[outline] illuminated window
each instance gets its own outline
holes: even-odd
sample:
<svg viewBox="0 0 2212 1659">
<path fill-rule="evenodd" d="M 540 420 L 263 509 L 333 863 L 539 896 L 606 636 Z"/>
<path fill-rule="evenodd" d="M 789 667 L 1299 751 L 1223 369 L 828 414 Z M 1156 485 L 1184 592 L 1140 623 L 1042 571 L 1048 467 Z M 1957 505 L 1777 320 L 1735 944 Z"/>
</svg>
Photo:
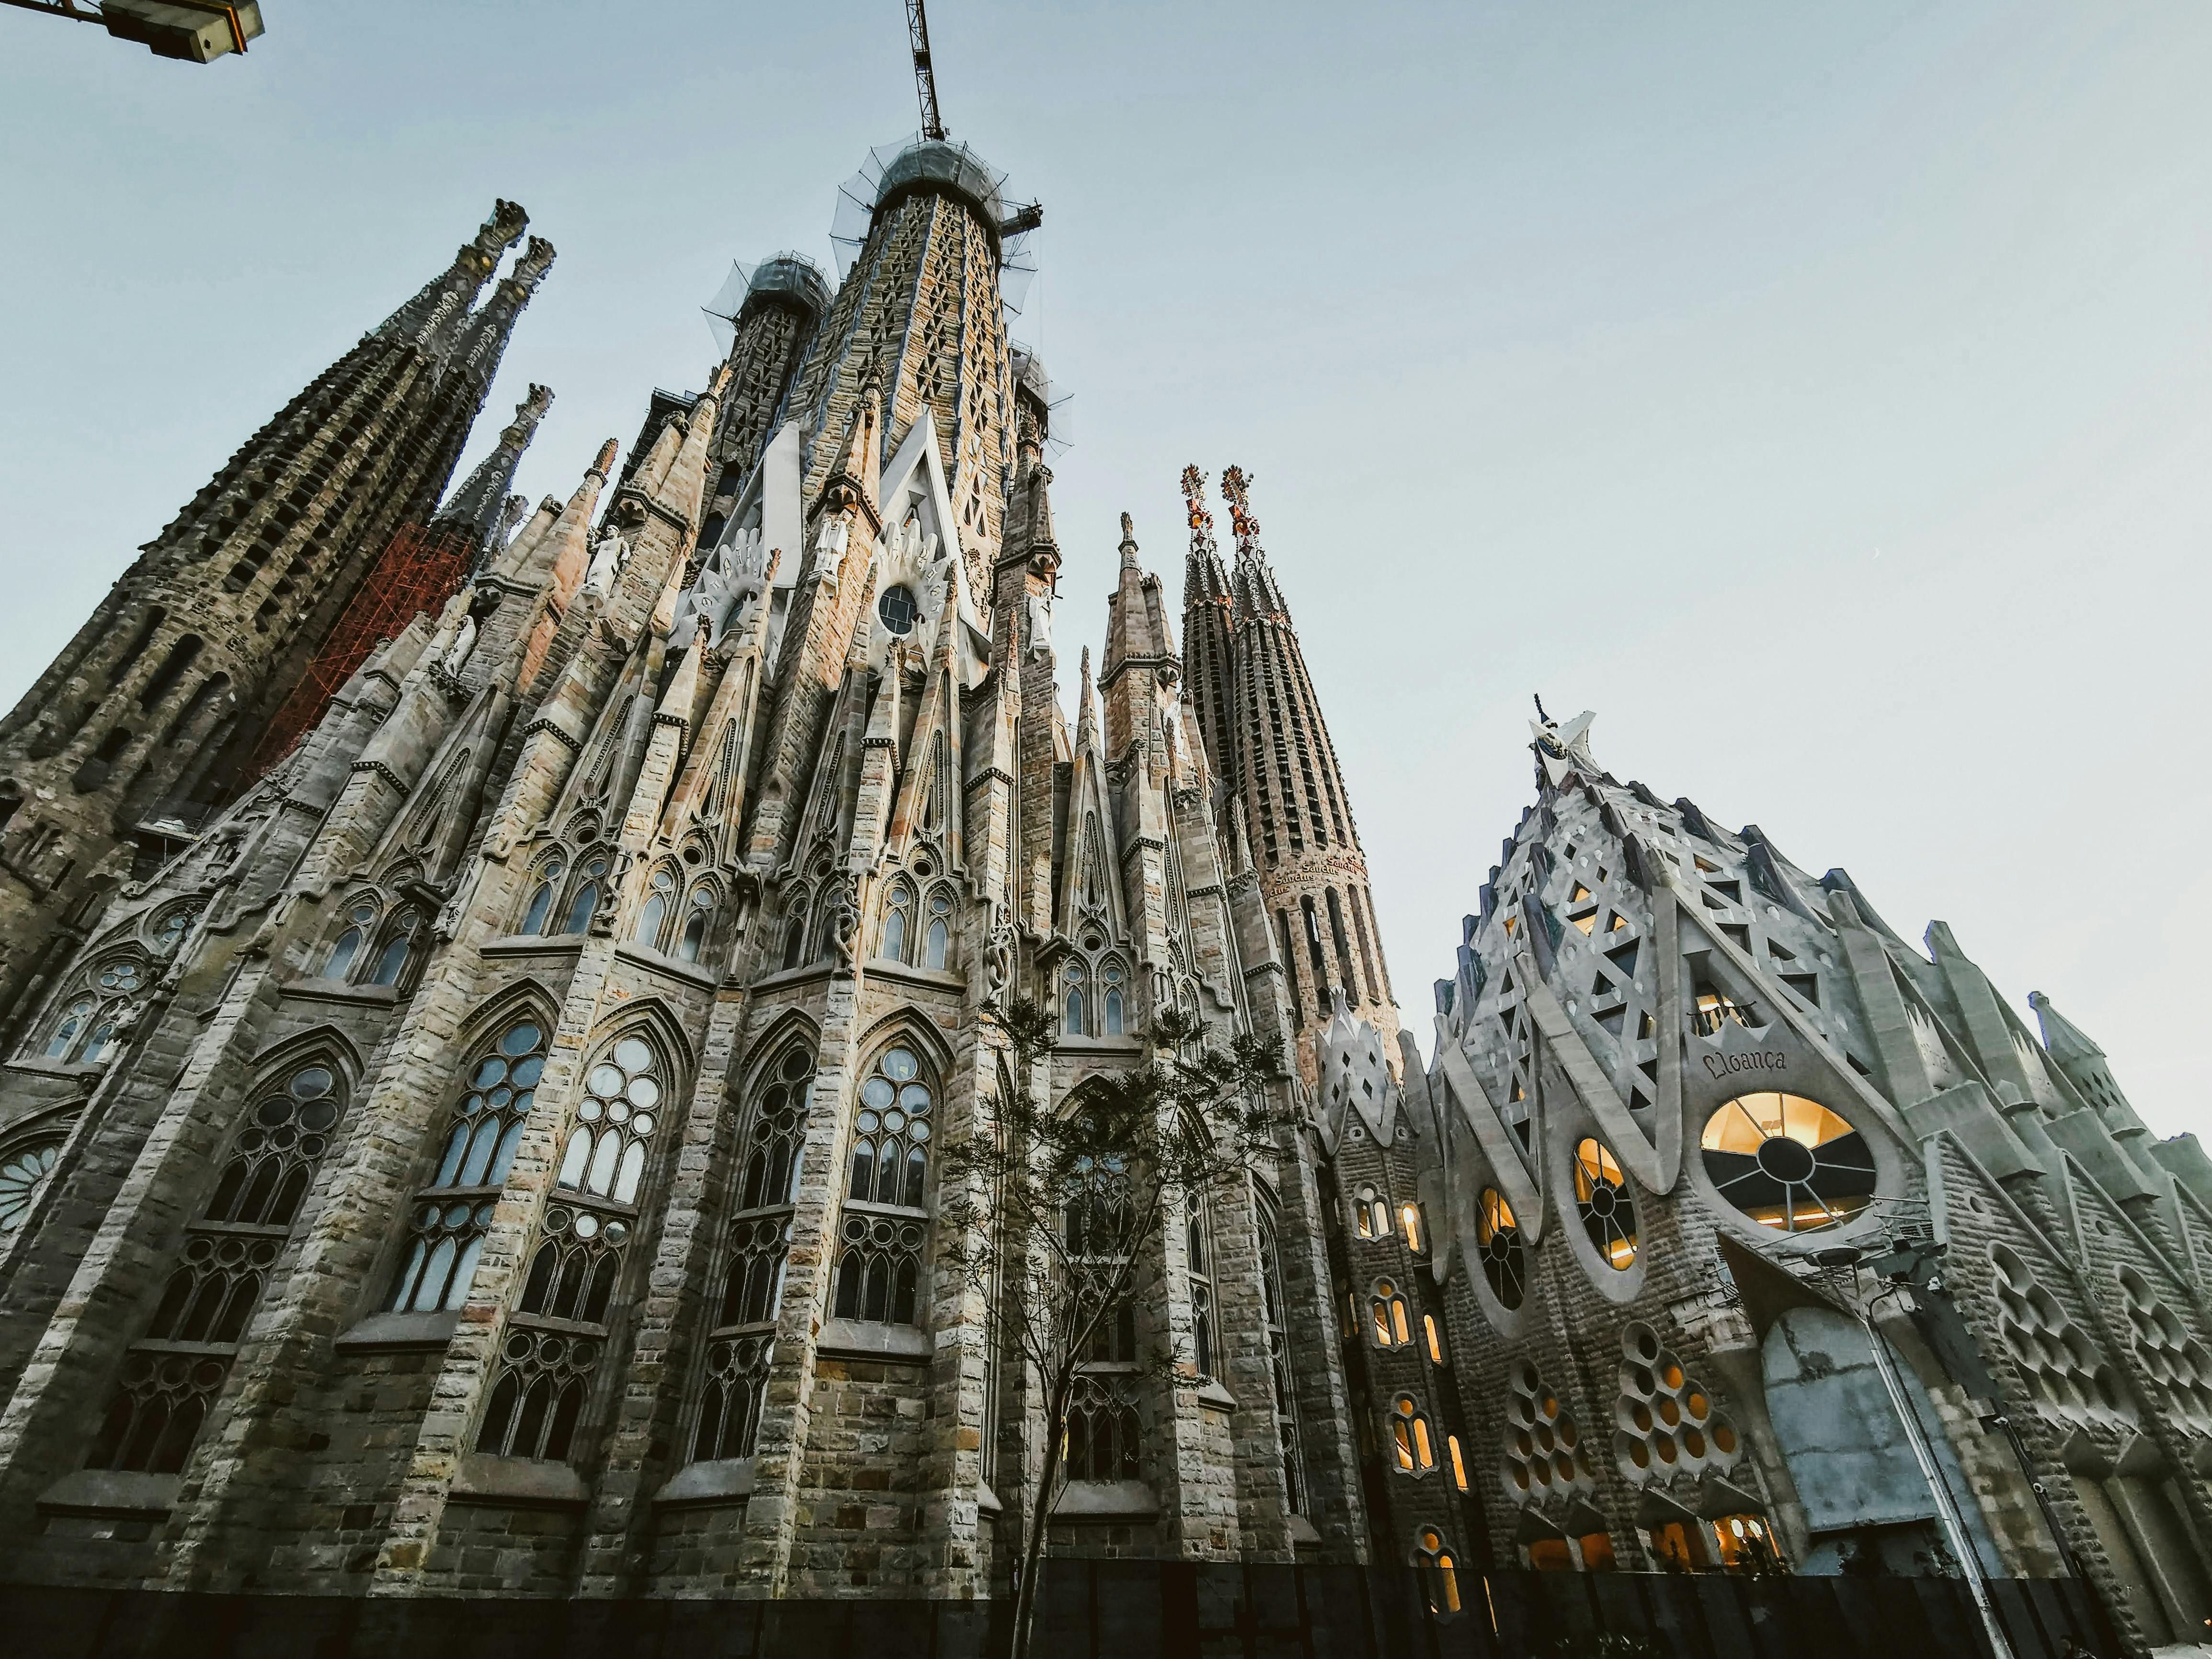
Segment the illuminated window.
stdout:
<svg viewBox="0 0 2212 1659">
<path fill-rule="evenodd" d="M 1443 1360 L 1439 1327 L 1434 1316 L 1424 1314 L 1423 1322 L 1426 1346 L 1431 1363 L 1443 1365 Z"/>
<path fill-rule="evenodd" d="M 1818 1230 L 1846 1221 L 1867 1207 L 1876 1186 L 1874 1157 L 1861 1134 L 1844 1117 L 1810 1100 L 1782 1092 L 1759 1092 L 1730 1100 L 1708 1119 L 1700 1139 L 1705 1169 L 1721 1195 L 1753 1221 L 1784 1232 Z"/>
<path fill-rule="evenodd" d="M 1695 989 L 1693 1025 L 1700 1036 L 1717 1036 L 1723 1023 L 1730 1021 L 1749 1029 L 1764 1023 L 1756 1018 L 1756 1009 L 1748 1003 L 1740 1005 L 1725 992 L 1702 982 Z"/>
<path fill-rule="evenodd" d="M 1636 1260 L 1638 1239 L 1634 1206 L 1620 1166 L 1612 1153 L 1594 1139 L 1584 1139 L 1576 1149 L 1574 1182 L 1577 1207 L 1589 1238 L 1600 1255 L 1616 1270 L 1626 1271 Z"/>
<path fill-rule="evenodd" d="M 1432 1472 L 1436 1466 L 1433 1443 L 1429 1422 L 1410 1395 L 1400 1395 L 1394 1402 L 1388 1421 L 1398 1471 L 1419 1477 Z"/>
<path fill-rule="evenodd" d="M 1510 1206 L 1495 1188 L 1485 1188 L 1479 1197 L 1476 1221 L 1478 1251 L 1485 1278 L 1497 1300 L 1508 1311 L 1517 1310 L 1524 1298 L 1527 1276 L 1526 1250 Z"/>
<path fill-rule="evenodd" d="M 1378 1239 L 1389 1237 L 1391 1231 L 1389 1206 L 1371 1184 L 1364 1184 L 1357 1189 L 1354 1199 L 1354 1217 L 1356 1235 L 1362 1239 Z"/>
<path fill-rule="evenodd" d="M 1421 1223 L 1421 1213 L 1417 1205 L 1409 1203 L 1401 1206 L 1400 1212 L 1401 1229 L 1408 1249 L 1415 1255 L 1425 1254 L 1424 1233 Z"/>
<path fill-rule="evenodd" d="M 1717 1546 L 1718 1560 L 1723 1567 L 1753 1571 L 1775 1564 L 1778 1558 L 1771 1532 L 1761 1516 L 1749 1514 L 1740 1514 L 1719 1518 L 1710 1523 L 1710 1531 Z"/>
<path fill-rule="evenodd" d="M 1454 1558 L 1443 1536 L 1435 1528 L 1423 1528 L 1417 1535 L 1414 1564 L 1423 1571 L 1427 1602 L 1431 1612 L 1440 1617 L 1449 1617 L 1462 1610 Z"/>
<path fill-rule="evenodd" d="M 1385 1349 L 1404 1346 L 1411 1341 L 1407 1304 L 1391 1279 L 1376 1280 L 1371 1297 L 1372 1321 L 1376 1345 Z"/>
<path fill-rule="evenodd" d="M 1469 1483 L 1460 1440 L 1457 1436 L 1447 1436 L 1447 1444 L 1455 1484 L 1459 1491 L 1465 1492 L 1469 1490 Z"/>
<path fill-rule="evenodd" d="M 1568 901 L 1570 908 L 1568 920 L 1587 937 L 1594 933 L 1599 915 L 1599 906 L 1595 903 L 1589 890 L 1585 885 L 1577 884 Z"/>
<path fill-rule="evenodd" d="M 1607 1571 L 1615 1570 L 1616 1559 L 1610 1535 L 1602 1530 L 1580 1535 L 1576 1540 L 1584 1571 Z"/>
</svg>

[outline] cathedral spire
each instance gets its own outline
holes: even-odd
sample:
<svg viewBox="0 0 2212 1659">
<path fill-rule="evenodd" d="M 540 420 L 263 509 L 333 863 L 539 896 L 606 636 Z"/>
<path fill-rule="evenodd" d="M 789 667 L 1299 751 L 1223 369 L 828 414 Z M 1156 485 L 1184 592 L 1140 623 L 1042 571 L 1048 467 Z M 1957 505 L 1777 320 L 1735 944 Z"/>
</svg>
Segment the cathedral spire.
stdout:
<svg viewBox="0 0 2212 1659">
<path fill-rule="evenodd" d="M 1285 958 L 1291 1004 L 1300 1018 L 1298 1064 L 1310 1082 L 1315 1079 L 1319 1035 L 1329 1018 L 1333 993 L 1376 1026 L 1387 1047 L 1395 1043 L 1398 1024 L 1349 794 L 1289 611 L 1259 540 L 1260 524 L 1251 509 L 1249 476 L 1234 465 L 1224 470 L 1220 486 L 1231 509 L 1237 547 L 1227 718 L 1206 728 L 1236 753 L 1234 768 L 1218 767 L 1243 805 L 1264 899 Z M 1200 681 L 1195 658 L 1191 679 Z"/>
<path fill-rule="evenodd" d="M 532 236 L 513 270 L 495 285 L 492 299 L 479 311 L 471 315 L 458 337 L 451 356 L 466 375 L 489 384 L 511 335 L 515 321 L 550 270 L 556 257 L 554 246 L 544 239 Z"/>
<path fill-rule="evenodd" d="M 1237 553 L 1233 592 L 1237 617 L 1267 617 L 1288 624 L 1291 619 L 1259 539 L 1260 523 L 1250 511 L 1249 492 L 1250 480 L 1240 467 L 1231 465 L 1222 474 L 1221 489 L 1231 507 Z"/>
<path fill-rule="evenodd" d="M 1077 749 L 1079 752 L 1087 748 L 1094 750 L 1098 747 L 1099 726 L 1092 675 L 1090 649 L 1086 645 L 1081 650 Z"/>
<path fill-rule="evenodd" d="M 528 215 L 518 204 L 501 199 L 474 237 L 459 249 L 447 270 L 433 279 L 371 332 L 368 337 L 418 343 L 459 309 L 465 309 L 497 266 L 505 250 L 521 237 L 528 223 Z"/>
<path fill-rule="evenodd" d="M 1185 467 L 1180 478 L 1190 535 L 1183 592 L 1184 678 L 1214 779 L 1233 797 L 1237 787 L 1231 691 L 1234 658 L 1231 589 L 1214 540 L 1213 520 L 1206 501 L 1206 477 L 1194 464 Z"/>
<path fill-rule="evenodd" d="M 475 536 L 480 556 L 495 539 L 519 461 L 554 398 L 549 388 L 532 383 L 525 399 L 516 406 L 514 419 L 503 429 L 493 450 L 483 458 L 465 483 L 452 493 L 432 522 L 459 526 Z"/>
</svg>

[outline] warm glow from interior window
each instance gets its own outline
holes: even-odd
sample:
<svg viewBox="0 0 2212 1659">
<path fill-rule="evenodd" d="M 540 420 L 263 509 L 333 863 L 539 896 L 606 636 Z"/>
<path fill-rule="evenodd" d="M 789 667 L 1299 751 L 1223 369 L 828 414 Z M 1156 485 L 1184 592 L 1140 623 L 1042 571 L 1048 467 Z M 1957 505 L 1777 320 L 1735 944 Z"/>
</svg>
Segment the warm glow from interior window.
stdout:
<svg viewBox="0 0 2212 1659">
<path fill-rule="evenodd" d="M 1459 1438 L 1455 1436 L 1449 1436 L 1447 1441 L 1455 1481 L 1458 1489 L 1463 1492 L 1468 1491 L 1468 1481 Z"/>
<path fill-rule="evenodd" d="M 1416 1205 L 1407 1204 L 1401 1206 L 1401 1227 L 1408 1249 L 1419 1255 L 1423 1249 L 1419 1212 Z"/>
<path fill-rule="evenodd" d="M 1433 1316 L 1424 1315 L 1424 1326 L 1430 1358 L 1433 1363 L 1441 1365 L 1443 1362 L 1439 1332 L 1437 1322 Z"/>
</svg>

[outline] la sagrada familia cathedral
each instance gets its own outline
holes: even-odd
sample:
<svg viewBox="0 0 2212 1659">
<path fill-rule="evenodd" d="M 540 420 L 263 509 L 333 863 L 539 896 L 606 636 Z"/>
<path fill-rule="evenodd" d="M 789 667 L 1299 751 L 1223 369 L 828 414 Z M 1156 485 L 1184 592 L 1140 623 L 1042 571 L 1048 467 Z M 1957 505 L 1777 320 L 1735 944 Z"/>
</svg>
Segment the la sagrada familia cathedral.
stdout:
<svg viewBox="0 0 2212 1659">
<path fill-rule="evenodd" d="M 1027 219 L 970 149 L 929 140 L 878 155 L 842 276 L 784 254 L 752 270 L 725 360 L 533 510 L 507 490 L 550 393 L 535 387 L 480 467 L 446 489 L 515 320 L 554 258 L 504 202 L 447 270 L 286 405 L 146 549 L 0 729 L 0 1575 L 14 1583 L 395 1598 L 1004 1597 L 1038 1486 L 1041 1401 L 942 1233 L 954 1146 L 1015 1064 L 1001 1016 L 1021 997 L 1051 1008 L 1060 1034 L 1030 1081 L 1059 1101 L 1154 1054 L 1164 1010 L 1285 1045 L 1277 1155 L 1156 1240 L 1133 1336 L 1085 1364 L 1052 1554 L 1419 1567 L 1440 1620 L 1479 1604 L 1471 1573 L 1723 1571 L 2086 1580 L 2130 1650 L 2194 1638 L 2212 1615 L 2212 1170 L 2191 1138 L 2154 1139 L 2094 1042 L 2039 997 L 2031 1030 L 1940 924 L 1910 945 L 1841 871 L 1808 875 L 1768 840 L 1607 771 L 1582 718 L 1534 726 L 1535 798 L 1492 867 L 1437 997 L 1431 1060 L 1402 1031 L 1346 781 L 1243 472 L 1183 475 L 1188 543 L 1179 619 L 1124 518 L 1098 672 L 1084 653 L 1067 719 L 1047 379 L 1006 335 L 1000 281 Z"/>
</svg>

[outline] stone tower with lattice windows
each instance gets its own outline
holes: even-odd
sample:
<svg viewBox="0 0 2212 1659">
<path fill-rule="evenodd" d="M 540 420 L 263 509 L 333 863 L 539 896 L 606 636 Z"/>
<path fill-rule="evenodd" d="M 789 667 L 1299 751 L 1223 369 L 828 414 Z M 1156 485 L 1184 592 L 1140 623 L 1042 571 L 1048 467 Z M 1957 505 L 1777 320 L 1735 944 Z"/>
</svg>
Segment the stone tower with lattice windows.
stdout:
<svg viewBox="0 0 2212 1659">
<path fill-rule="evenodd" d="M 251 778 L 256 746 L 398 527 L 423 523 L 447 486 L 518 316 L 554 260 L 551 246 L 533 240 L 480 308 L 471 306 L 527 224 L 521 209 L 504 201 L 444 271 L 311 382 L 240 449 L 151 543 L 0 726 L 0 1031 L 20 1035 L 25 1018 L 52 988 L 57 945 L 77 942 L 120 885 L 179 849 Z"/>
<path fill-rule="evenodd" d="M 965 147 L 927 141 L 880 155 L 848 193 L 838 286 L 787 256 L 749 272 L 725 355 L 697 394 L 655 393 L 639 453 L 601 448 L 567 502 L 549 500 L 447 599 L 374 646 L 281 761 L 86 921 L 0 1071 L 0 1534 L 22 1579 L 362 1596 L 996 1595 L 1037 1493 L 1042 1402 L 938 1231 L 949 1194 L 940 1152 L 1012 1079 L 1001 1014 L 1023 996 L 1053 1010 L 1060 1035 L 1033 1081 L 1061 1101 L 1162 1053 L 1167 1012 L 1287 1042 L 1298 1028 L 1251 869 L 1219 840 L 1211 774 L 1161 593 L 1126 522 L 1103 672 L 1072 726 L 1060 714 L 1048 380 L 1006 340 L 1000 284 L 1036 213 L 1008 212 L 997 176 Z M 1273 1158 L 1155 1241 L 1121 1351 L 1085 1362 L 1081 1444 L 1052 1526 L 1054 1553 L 1240 1562 L 1358 1561 L 1370 1537 L 1349 1399 L 1328 1339 L 1329 1273 L 1312 1136 L 1286 1128 Z"/>
<path fill-rule="evenodd" d="M 1395 1068 L 1398 1018 L 1350 798 L 1287 604 L 1260 540 L 1246 474 L 1231 465 L 1220 480 L 1231 514 L 1236 551 L 1233 571 L 1224 572 L 1197 469 L 1186 469 L 1183 481 L 1191 531 L 1183 601 L 1194 703 L 1221 791 L 1225 830 L 1247 842 L 1272 920 L 1292 1004 L 1298 1014 L 1297 1060 L 1309 1087 L 1317 1084 L 1316 1048 L 1337 995 L 1383 1032 Z"/>
</svg>

